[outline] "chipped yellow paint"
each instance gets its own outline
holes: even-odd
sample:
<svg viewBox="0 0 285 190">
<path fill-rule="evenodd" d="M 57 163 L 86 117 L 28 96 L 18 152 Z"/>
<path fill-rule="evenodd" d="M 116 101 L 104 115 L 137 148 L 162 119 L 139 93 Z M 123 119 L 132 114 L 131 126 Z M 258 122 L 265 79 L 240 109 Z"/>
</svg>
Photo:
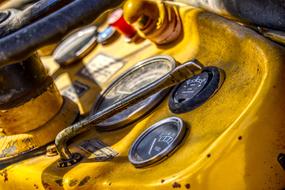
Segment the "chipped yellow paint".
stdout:
<svg viewBox="0 0 285 190">
<path fill-rule="evenodd" d="M 0 126 L 3 130 L 3 132 L 7 135 L 19 134 L 27 132 L 36 129 L 45 124 L 59 112 L 61 108 L 63 103 L 63 99 L 60 95 L 53 82 L 42 94 L 37 97 L 32 99 L 26 103 L 22 105 L 6 110 L 0 110 Z M 40 114 L 39 113 L 44 110 L 46 110 Z M 36 118 L 35 115 L 39 115 Z"/>
<path fill-rule="evenodd" d="M 1 131 L 0 144 L 0 162 L 3 161 L 14 158 L 22 154 L 39 148 L 52 142 L 60 131 L 72 124 L 78 115 L 78 109 L 76 104 L 70 100 L 61 96 L 54 83 L 52 82 L 42 94 L 19 106 L 6 110 L 0 110 L 0 127 Z"/>
<path fill-rule="evenodd" d="M 103 52 L 125 60 L 127 64 L 107 82 L 101 87 L 104 88 L 117 76 L 139 60 L 158 54 L 167 54 L 182 62 L 195 58 L 199 59 L 203 64 L 216 66 L 222 68 L 226 74 L 226 79 L 221 89 L 208 101 L 194 111 L 176 116 L 181 117 L 187 124 L 190 130 L 182 145 L 172 156 L 160 163 L 146 168 L 137 169 L 128 161 L 127 157 L 130 146 L 139 135 L 152 124 L 160 120 L 173 115 L 168 108 L 168 98 L 145 118 L 123 129 L 111 132 L 98 132 L 94 129 L 78 137 L 71 147 L 73 152 L 78 151 L 85 155 L 84 161 L 72 167 L 63 169 L 57 168 L 57 157 L 40 156 L 23 161 L 8 167 L 0 172 L 0 189 L 18 189 L 22 190 L 33 189 L 89 189 L 114 189 L 118 190 L 153 189 L 167 190 L 172 189 L 187 189 L 210 190 L 214 189 L 225 190 L 235 190 L 280 189 L 285 188 L 285 172 L 276 160 L 279 153 L 285 152 L 285 123 L 284 116 L 285 100 L 284 96 L 285 92 L 285 49 L 262 37 L 253 31 L 237 24 L 215 15 L 190 8 L 184 8 L 179 10 L 184 26 L 184 34 L 177 42 L 164 46 L 157 47 L 146 42 L 140 45 L 125 44 L 122 39 L 108 47 L 97 47 L 84 61 L 88 61 L 93 55 Z M 120 154 L 111 161 L 99 162 L 87 158 L 89 156 L 77 147 L 78 143 L 85 139 L 93 139 L 98 138 Z M 80 101 L 91 103 L 100 90 L 95 91 L 92 97 L 84 97 Z M 71 77 L 78 77 L 73 75 L 78 65 L 68 70 Z M 130 51 L 140 50 L 132 55 Z M 91 96 L 87 92 L 85 96 Z"/>
<path fill-rule="evenodd" d="M 68 126 L 71 125 L 78 115 L 78 109 L 75 103 L 68 99 L 64 98 L 61 108 L 57 113 L 52 119 L 36 129 L 20 133 L 11 134 L 9 135 L 3 134 L 0 138 L 0 161 L 11 159 L 26 152 L 32 151 L 53 142 L 57 134 L 62 130 Z"/>
</svg>

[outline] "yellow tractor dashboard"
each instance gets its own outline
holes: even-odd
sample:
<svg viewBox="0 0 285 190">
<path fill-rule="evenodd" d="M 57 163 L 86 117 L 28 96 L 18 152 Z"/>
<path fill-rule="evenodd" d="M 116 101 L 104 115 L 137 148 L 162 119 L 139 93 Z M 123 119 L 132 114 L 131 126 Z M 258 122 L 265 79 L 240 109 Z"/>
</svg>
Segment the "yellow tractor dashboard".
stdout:
<svg viewBox="0 0 285 190">
<path fill-rule="evenodd" d="M 214 0 L 204 1 L 109 0 L 52 0 L 24 1 L 10 0 L 0 4 L 0 190 L 49 190 L 96 189 L 135 190 L 146 189 L 167 190 L 171 189 L 222 190 L 249 190 L 268 189 L 281 190 L 285 188 L 285 123 L 283 118 L 285 111 L 285 50 L 284 19 L 280 5 L 281 1 L 257 1 L 251 0 L 247 2 Z M 263 7 L 267 7 L 263 13 L 258 12 Z M 252 8 L 246 13 L 247 6 Z"/>
</svg>

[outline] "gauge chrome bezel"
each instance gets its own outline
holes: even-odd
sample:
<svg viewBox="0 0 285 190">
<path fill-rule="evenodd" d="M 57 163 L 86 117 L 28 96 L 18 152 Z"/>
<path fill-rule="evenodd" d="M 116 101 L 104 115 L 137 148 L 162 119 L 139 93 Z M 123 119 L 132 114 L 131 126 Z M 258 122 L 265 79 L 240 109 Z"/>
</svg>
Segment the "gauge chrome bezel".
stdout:
<svg viewBox="0 0 285 190">
<path fill-rule="evenodd" d="M 53 53 L 53 57 L 56 62 L 61 65 L 67 65 L 72 63 L 83 58 L 86 55 L 97 45 L 97 27 L 95 26 L 88 26 L 80 29 L 69 35 L 64 39 L 60 42 L 60 43 L 56 48 Z M 93 37 L 91 34 L 90 39 L 86 44 L 85 44 L 71 56 L 63 61 L 57 57 L 61 57 L 63 56 L 58 56 L 65 47 L 74 42 L 74 38 L 75 39 L 82 33 L 90 31 L 88 30 L 92 30 L 91 33 L 93 30 Z"/>
<path fill-rule="evenodd" d="M 171 117 L 162 120 L 156 123 L 147 129 L 135 140 L 130 149 L 128 156 L 129 161 L 136 167 L 139 168 L 145 167 L 151 165 L 160 161 L 164 158 L 166 158 L 176 150 L 179 146 L 183 140 L 186 135 L 187 129 L 186 125 L 185 124 L 181 118 L 175 117 Z M 142 141 L 143 141 L 145 137 L 152 133 L 155 130 L 160 127 L 164 127 L 163 124 L 170 123 L 172 122 L 176 123 L 177 129 L 177 134 L 175 138 L 171 144 L 166 148 L 158 154 L 146 160 L 139 161 L 134 157 L 137 148 Z"/>
<path fill-rule="evenodd" d="M 131 123 L 136 121 L 147 114 L 148 113 L 160 103 L 166 96 L 170 90 L 171 89 L 167 89 L 167 90 L 162 91 L 152 96 L 152 97 L 148 103 L 138 109 L 128 116 L 118 122 L 109 122 L 109 124 L 98 124 L 96 127 L 97 130 L 105 131 L 109 131 L 121 128 Z M 119 82 L 132 73 L 140 69 L 149 64 L 153 64 L 155 62 L 162 60 L 167 60 L 171 65 L 171 70 L 163 76 L 167 74 L 176 67 L 177 63 L 172 57 L 165 55 L 160 55 L 162 56 L 157 56 L 150 58 L 141 61 L 133 67 L 120 76 L 109 85 L 101 94 L 97 99 L 95 103 L 91 112 L 91 115 L 95 114 L 97 110 L 98 112 L 99 107 L 104 100 L 105 94 L 106 94 Z M 148 85 L 147 84 L 146 89 Z"/>
</svg>

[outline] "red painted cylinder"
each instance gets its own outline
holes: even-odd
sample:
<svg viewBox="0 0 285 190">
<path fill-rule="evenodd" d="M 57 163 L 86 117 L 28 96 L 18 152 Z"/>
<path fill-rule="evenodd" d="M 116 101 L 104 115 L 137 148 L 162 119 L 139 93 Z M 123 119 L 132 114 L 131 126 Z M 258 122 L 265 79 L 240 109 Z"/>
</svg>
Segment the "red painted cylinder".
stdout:
<svg viewBox="0 0 285 190">
<path fill-rule="evenodd" d="M 121 9 L 117 9 L 119 10 L 114 11 L 110 16 L 108 20 L 108 24 L 115 28 L 122 34 L 127 37 L 130 38 L 134 37 L 136 35 L 136 31 L 132 26 L 127 23 L 123 16 L 123 10 Z"/>
</svg>

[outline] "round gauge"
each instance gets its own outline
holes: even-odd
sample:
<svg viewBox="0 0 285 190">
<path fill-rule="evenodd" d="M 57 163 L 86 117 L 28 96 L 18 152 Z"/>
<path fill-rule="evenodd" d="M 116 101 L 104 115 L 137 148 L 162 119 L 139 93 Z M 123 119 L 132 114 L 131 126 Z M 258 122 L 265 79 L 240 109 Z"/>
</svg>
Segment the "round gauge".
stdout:
<svg viewBox="0 0 285 190">
<path fill-rule="evenodd" d="M 158 56 L 145 60 L 144 60 L 121 76 L 110 85 L 102 94 L 96 102 L 92 112 L 94 114 L 110 106 L 142 88 L 147 86 L 164 76 L 174 69 L 176 65 L 176 63 L 174 59 L 168 56 Z M 117 114 L 101 123 L 97 125 L 97 129 L 102 130 L 111 130 L 119 128 L 124 126 L 138 119 L 150 111 L 158 105 L 164 98 L 167 94 L 168 90 L 164 90 L 151 96 L 140 102 Z"/>
<path fill-rule="evenodd" d="M 201 74 L 195 76 L 185 81 L 174 88 L 171 94 L 169 101 L 169 107 L 172 112 L 177 114 L 182 113 L 188 112 L 196 108 L 205 102 L 216 93 L 221 86 L 224 80 L 224 73 L 222 70 L 215 67 L 206 67 Z"/>
<path fill-rule="evenodd" d="M 92 50 L 97 43 L 97 36 L 96 38 L 97 32 L 97 27 L 93 26 L 89 26 L 89 27 L 84 28 L 70 35 L 62 42 L 59 45 L 55 50 L 53 54 L 54 59 L 58 64 L 63 65 L 67 65 L 72 63 L 82 58 L 83 57 Z"/>
<path fill-rule="evenodd" d="M 178 146 L 182 141 L 185 136 L 186 132 L 186 127 L 181 119 L 176 117 L 171 117 L 158 122 L 149 128 L 140 135 L 133 144 L 129 152 L 128 156 L 131 163 L 137 167 L 144 167 L 155 163 L 166 157 L 172 153 Z"/>
</svg>

